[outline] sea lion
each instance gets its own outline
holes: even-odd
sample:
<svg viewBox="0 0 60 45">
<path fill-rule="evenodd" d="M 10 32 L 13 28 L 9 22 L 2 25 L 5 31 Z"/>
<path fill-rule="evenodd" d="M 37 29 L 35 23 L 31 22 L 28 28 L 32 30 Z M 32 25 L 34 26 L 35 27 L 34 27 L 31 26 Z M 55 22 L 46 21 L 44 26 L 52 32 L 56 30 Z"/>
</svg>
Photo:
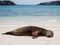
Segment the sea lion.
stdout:
<svg viewBox="0 0 60 45">
<path fill-rule="evenodd" d="M 38 37 L 39 36 L 41 36 L 50 37 L 48 38 L 53 37 L 53 32 L 49 30 L 39 27 L 35 26 L 26 26 L 24 27 L 23 27 L 16 29 L 15 30 L 4 33 L 3 34 L 13 35 L 18 36 L 32 36 L 33 39 L 34 37 L 34 39 Z"/>
</svg>

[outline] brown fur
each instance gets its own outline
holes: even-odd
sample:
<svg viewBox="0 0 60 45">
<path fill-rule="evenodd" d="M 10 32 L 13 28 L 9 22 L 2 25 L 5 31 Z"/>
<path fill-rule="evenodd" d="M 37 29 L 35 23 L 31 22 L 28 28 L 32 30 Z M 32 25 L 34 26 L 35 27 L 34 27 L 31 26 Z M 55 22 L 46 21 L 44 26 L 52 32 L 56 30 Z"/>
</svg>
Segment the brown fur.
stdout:
<svg viewBox="0 0 60 45">
<path fill-rule="evenodd" d="M 19 28 L 12 31 L 10 31 L 3 34 L 5 34 L 18 36 L 31 36 L 36 38 L 36 37 L 40 36 L 53 37 L 53 32 L 49 30 L 39 27 L 35 26 L 28 26 L 20 28 Z"/>
</svg>

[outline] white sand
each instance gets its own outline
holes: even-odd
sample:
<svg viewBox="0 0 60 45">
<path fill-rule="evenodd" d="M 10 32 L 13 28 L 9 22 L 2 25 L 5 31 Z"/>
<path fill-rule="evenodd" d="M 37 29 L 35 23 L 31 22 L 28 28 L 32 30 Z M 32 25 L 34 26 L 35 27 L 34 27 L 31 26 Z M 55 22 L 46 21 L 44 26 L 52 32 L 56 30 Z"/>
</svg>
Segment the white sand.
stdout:
<svg viewBox="0 0 60 45">
<path fill-rule="evenodd" d="M 7 18 L 1 17 L 0 19 L 0 45 L 60 45 L 60 20 L 56 18 L 57 19 L 53 18 L 45 18 L 47 19 L 41 18 L 32 18 L 34 17 L 26 18 L 27 17 L 23 18 Z M 53 31 L 54 33 L 54 37 L 52 38 L 43 37 L 39 37 L 35 39 L 31 39 L 33 38 L 31 37 L 17 36 L 6 35 L 2 35 L 1 33 L 2 33 L 15 29 L 20 27 L 27 26 L 28 25 L 33 25 L 42 27 Z M 1 18 L 5 18 L 3 19 L 1 21 Z"/>
</svg>

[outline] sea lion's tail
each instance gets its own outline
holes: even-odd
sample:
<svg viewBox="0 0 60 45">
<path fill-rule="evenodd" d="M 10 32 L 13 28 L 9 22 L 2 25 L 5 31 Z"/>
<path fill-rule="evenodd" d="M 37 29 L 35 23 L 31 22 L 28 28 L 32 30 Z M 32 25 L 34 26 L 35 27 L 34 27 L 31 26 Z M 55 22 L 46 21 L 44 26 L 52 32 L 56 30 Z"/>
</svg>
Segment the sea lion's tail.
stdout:
<svg viewBox="0 0 60 45">
<path fill-rule="evenodd" d="M 5 35 L 12 35 L 12 32 L 5 32 L 7 33 L 2 33 L 3 35 L 7 34 Z"/>
</svg>

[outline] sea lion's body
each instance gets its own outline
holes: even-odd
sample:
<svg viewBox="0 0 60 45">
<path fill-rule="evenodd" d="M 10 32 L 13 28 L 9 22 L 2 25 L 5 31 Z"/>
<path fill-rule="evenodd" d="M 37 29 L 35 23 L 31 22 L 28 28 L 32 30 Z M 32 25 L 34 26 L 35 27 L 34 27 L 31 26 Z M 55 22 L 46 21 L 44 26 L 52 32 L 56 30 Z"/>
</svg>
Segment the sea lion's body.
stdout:
<svg viewBox="0 0 60 45">
<path fill-rule="evenodd" d="M 35 26 L 27 26 L 23 27 L 16 29 L 15 30 L 4 33 L 5 34 L 13 35 L 18 36 L 31 36 L 36 37 L 40 36 L 53 37 L 53 32 L 49 30 L 39 27 Z"/>
</svg>

